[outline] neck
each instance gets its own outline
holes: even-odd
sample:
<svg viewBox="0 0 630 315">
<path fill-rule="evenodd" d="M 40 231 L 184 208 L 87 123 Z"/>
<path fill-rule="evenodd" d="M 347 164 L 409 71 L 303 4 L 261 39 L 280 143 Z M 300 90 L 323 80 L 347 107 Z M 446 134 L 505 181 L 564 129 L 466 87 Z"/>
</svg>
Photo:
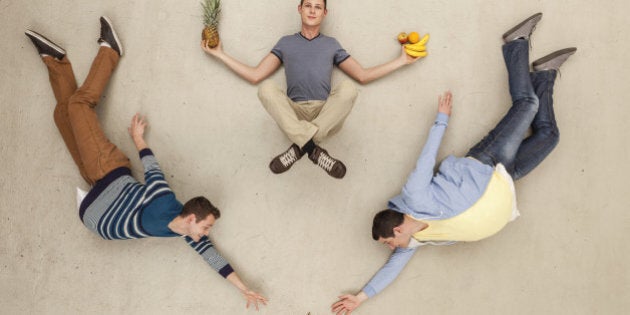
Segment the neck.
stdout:
<svg viewBox="0 0 630 315">
<path fill-rule="evenodd" d="M 412 217 L 405 215 L 403 224 L 408 227 L 408 231 L 410 231 L 410 235 L 412 235 L 425 229 L 429 226 L 427 224 L 423 222 L 412 218 Z"/>
<path fill-rule="evenodd" d="M 170 230 L 178 234 L 182 235 L 186 235 L 187 233 L 184 222 L 184 219 L 179 216 L 176 216 L 167 226 Z"/>
<path fill-rule="evenodd" d="M 320 27 L 318 26 L 311 26 L 303 25 L 301 31 L 302 36 L 310 40 L 316 37 L 320 34 Z"/>
</svg>

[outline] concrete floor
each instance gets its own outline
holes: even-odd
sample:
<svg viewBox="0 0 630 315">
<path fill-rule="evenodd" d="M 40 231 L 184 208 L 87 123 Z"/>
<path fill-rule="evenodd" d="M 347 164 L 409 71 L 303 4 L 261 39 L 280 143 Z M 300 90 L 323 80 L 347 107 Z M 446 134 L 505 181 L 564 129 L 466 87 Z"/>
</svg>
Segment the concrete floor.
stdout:
<svg viewBox="0 0 630 315">
<path fill-rule="evenodd" d="M 84 228 L 75 211 L 75 187 L 85 187 L 51 119 L 54 103 L 45 68 L 23 32 L 28 28 L 40 31 L 67 49 L 78 80 L 83 81 L 97 49 L 98 16 L 108 14 L 116 25 L 126 51 L 98 109 L 106 134 L 131 156 L 136 175 L 141 167 L 125 128 L 135 112 L 146 114 L 151 125 L 147 138 L 180 201 L 203 194 L 223 210 L 223 216 L 210 235 L 248 285 L 271 299 L 259 314 L 326 314 L 338 294 L 358 292 L 388 257 L 388 249 L 370 239 L 371 217 L 399 192 L 418 155 L 436 111 L 437 95 L 448 88 L 454 92 L 454 113 L 440 151 L 440 159 L 449 154 L 461 155 L 485 134 L 505 112 L 509 102 L 500 35 L 518 21 L 541 10 L 545 15 L 533 36 L 532 60 L 556 49 L 577 45 L 579 52 L 566 63 L 556 86 L 556 110 L 562 136 L 559 146 L 538 169 L 516 184 L 522 217 L 495 236 L 481 242 L 421 249 L 392 286 L 362 306 L 356 314 L 623 314 L 630 306 L 629 238 L 628 149 L 627 124 L 630 119 L 630 82 L 628 1 L 498 1 L 331 1 L 323 33 L 335 36 L 350 53 L 366 67 L 396 58 L 400 50 L 394 36 L 401 31 L 431 32 L 430 57 L 360 89 L 359 99 L 342 132 L 323 145 L 349 167 L 344 180 L 331 179 L 306 159 L 299 162 L 286 174 L 274 175 L 267 168 L 269 160 L 290 144 L 258 102 L 255 88 L 198 49 L 201 22 L 199 1 L 32 1 L 0 0 L 0 33 L 3 61 L 0 65 L 0 161 L 0 314 L 248 314 L 239 293 L 209 267 L 179 239 L 151 239 L 105 242 Z M 224 1 L 221 34 L 226 52 L 254 66 L 281 37 L 299 29 L 296 1 Z M 284 85 L 283 70 L 271 77 Z M 336 69 L 333 84 L 345 77 Z"/>
</svg>

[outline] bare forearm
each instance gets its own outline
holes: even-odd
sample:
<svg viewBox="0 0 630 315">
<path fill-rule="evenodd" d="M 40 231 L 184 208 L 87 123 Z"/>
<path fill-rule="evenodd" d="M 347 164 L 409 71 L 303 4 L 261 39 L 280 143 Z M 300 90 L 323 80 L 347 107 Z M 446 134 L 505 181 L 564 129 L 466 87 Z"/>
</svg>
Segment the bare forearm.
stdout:
<svg viewBox="0 0 630 315">
<path fill-rule="evenodd" d="M 380 65 L 368 68 L 363 68 L 355 59 L 351 57 L 347 59 L 339 65 L 340 69 L 361 84 L 366 84 L 387 75 L 405 65 L 416 60 L 407 60 L 406 55 L 401 55 L 400 57 Z"/>
<path fill-rule="evenodd" d="M 148 146 L 142 136 L 134 136 L 133 139 L 135 145 L 137 150 L 140 151 L 141 151 L 144 149 L 148 148 Z"/>
<path fill-rule="evenodd" d="M 370 82 L 385 76 L 398 69 L 406 64 L 398 58 L 391 61 L 377 66 L 366 69 L 365 70 L 361 77 L 358 81 L 362 84 L 366 84 Z"/>
<path fill-rule="evenodd" d="M 257 74 L 256 68 L 246 65 L 228 55 L 224 53 L 216 56 L 220 60 L 229 68 L 238 75 L 247 81 L 253 84 L 256 84 L 262 80 L 261 76 Z"/>
<path fill-rule="evenodd" d="M 231 274 L 226 277 L 226 278 L 228 281 L 242 292 L 248 290 L 247 286 L 244 284 L 236 273 L 237 272 L 232 272 Z"/>
<path fill-rule="evenodd" d="M 268 77 L 280 67 L 281 63 L 278 57 L 270 53 L 262 59 L 260 63 L 255 67 L 249 66 L 237 60 L 220 49 L 216 51 L 211 51 L 213 56 L 221 61 L 229 68 L 238 75 L 247 81 L 253 84 L 257 84 Z"/>
</svg>

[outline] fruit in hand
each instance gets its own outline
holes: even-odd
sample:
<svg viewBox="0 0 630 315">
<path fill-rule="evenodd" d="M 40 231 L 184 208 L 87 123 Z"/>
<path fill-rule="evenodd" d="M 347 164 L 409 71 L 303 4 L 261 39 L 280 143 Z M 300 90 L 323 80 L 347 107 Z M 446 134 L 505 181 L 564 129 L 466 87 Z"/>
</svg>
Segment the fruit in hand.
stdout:
<svg viewBox="0 0 630 315">
<path fill-rule="evenodd" d="M 408 37 L 407 33 L 403 32 L 400 32 L 397 37 L 398 41 L 402 44 L 404 44 L 408 42 Z"/>
<path fill-rule="evenodd" d="M 411 32 L 408 37 L 408 39 L 409 43 L 414 44 L 419 42 L 420 38 L 419 34 L 416 32 Z"/>
<path fill-rule="evenodd" d="M 429 34 L 426 34 L 420 39 L 415 43 L 409 43 L 404 45 L 405 51 L 409 56 L 416 57 L 424 57 L 428 55 L 426 51 L 426 45 L 429 39 Z"/>
<path fill-rule="evenodd" d="M 221 12 L 220 5 L 220 0 L 203 0 L 202 6 L 203 8 L 203 22 L 205 27 L 202 31 L 202 40 L 205 41 L 207 47 L 212 48 L 216 47 L 219 43 L 219 39 L 218 28 L 220 12 Z"/>
</svg>

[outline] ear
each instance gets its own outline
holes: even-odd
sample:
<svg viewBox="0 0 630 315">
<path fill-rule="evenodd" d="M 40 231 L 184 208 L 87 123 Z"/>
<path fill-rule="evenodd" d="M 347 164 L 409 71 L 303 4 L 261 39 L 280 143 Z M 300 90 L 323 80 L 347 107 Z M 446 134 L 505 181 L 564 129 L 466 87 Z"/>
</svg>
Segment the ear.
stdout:
<svg viewBox="0 0 630 315">
<path fill-rule="evenodd" d="M 185 217 L 185 221 L 188 225 L 189 224 L 196 222 L 196 218 L 195 214 L 192 213 L 190 214 L 189 215 Z"/>
<path fill-rule="evenodd" d="M 401 226 L 403 225 L 401 225 L 394 227 L 393 230 L 395 236 L 397 236 L 401 234 L 402 232 L 402 228 Z"/>
</svg>

